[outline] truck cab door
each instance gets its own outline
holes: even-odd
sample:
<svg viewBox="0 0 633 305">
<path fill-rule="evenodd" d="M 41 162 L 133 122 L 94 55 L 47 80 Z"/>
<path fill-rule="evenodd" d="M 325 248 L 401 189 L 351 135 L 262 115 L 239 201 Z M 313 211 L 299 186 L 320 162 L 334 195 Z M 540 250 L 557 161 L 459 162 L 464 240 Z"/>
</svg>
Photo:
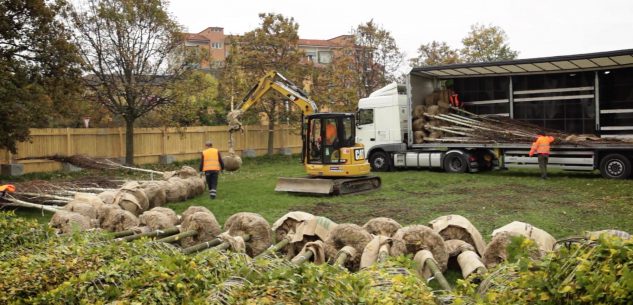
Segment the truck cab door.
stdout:
<svg viewBox="0 0 633 305">
<path fill-rule="evenodd" d="M 369 108 L 367 109 L 358 109 L 358 115 L 356 129 L 356 142 L 364 145 L 366 154 L 370 150 L 372 146 L 376 145 L 376 128 L 374 114 L 375 116 L 374 109 Z"/>
</svg>

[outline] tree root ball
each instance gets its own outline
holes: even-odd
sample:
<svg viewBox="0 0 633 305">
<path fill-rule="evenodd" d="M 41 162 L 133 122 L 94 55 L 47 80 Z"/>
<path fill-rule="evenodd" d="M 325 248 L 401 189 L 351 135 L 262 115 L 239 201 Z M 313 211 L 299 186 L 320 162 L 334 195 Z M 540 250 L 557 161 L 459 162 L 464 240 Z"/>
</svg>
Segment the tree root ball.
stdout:
<svg viewBox="0 0 633 305">
<path fill-rule="evenodd" d="M 114 200 L 115 194 L 116 196 L 116 191 L 114 190 L 109 190 L 99 193 L 97 196 L 106 204 L 112 204 Z"/>
<path fill-rule="evenodd" d="M 112 208 L 110 209 L 105 209 L 106 213 L 103 219 L 100 224 L 102 229 L 109 231 L 116 232 L 124 231 L 140 225 L 139 219 L 135 215 L 128 211 L 121 209 Z"/>
<path fill-rule="evenodd" d="M 222 158 L 224 165 L 224 170 L 229 171 L 236 171 L 241 167 L 242 163 L 242 158 L 235 154 L 228 154 L 227 156 L 223 156 Z"/>
<path fill-rule="evenodd" d="M 177 177 L 173 177 L 167 180 L 165 191 L 166 191 L 166 198 L 168 202 L 178 202 L 186 200 L 188 194 L 187 190 L 187 186 L 181 178 Z"/>
<path fill-rule="evenodd" d="M 172 218 L 171 215 L 155 210 L 151 210 L 145 212 L 139 216 L 139 220 L 141 225 L 146 226 L 152 231 L 156 230 L 160 230 L 170 228 L 175 226 L 177 221 L 177 217 L 175 217 L 175 212 Z"/>
<path fill-rule="evenodd" d="M 478 254 L 482 256 L 485 251 L 485 242 L 482 236 L 475 226 L 466 218 L 460 215 L 444 215 L 446 216 L 441 216 L 429 222 L 429 226 L 435 230 L 445 241 L 450 240 L 461 240 L 473 246 Z"/>
<path fill-rule="evenodd" d="M 309 219 L 315 216 L 307 212 L 297 211 L 292 211 L 279 218 L 272 226 L 275 236 L 275 241 L 278 242 L 282 240 L 291 232 L 296 232 L 297 226 L 302 222 Z"/>
<path fill-rule="evenodd" d="M 64 210 L 77 213 L 85 216 L 89 218 L 90 219 L 98 219 L 97 215 L 98 207 L 94 206 L 87 202 L 75 200 L 73 200 L 64 206 Z"/>
<path fill-rule="evenodd" d="M 334 260 L 339 250 L 346 246 L 351 246 L 357 251 L 358 255 L 348 260 L 345 266 L 347 269 L 354 271 L 359 269 L 361 255 L 363 250 L 372 238 L 371 234 L 363 228 L 355 224 L 346 223 L 348 224 L 339 224 L 333 228 L 325 242 L 325 247 L 326 257 L 330 260 Z"/>
<path fill-rule="evenodd" d="M 444 241 L 441 236 L 428 227 L 423 225 L 412 225 L 400 229 L 393 235 L 393 245 L 391 248 L 391 255 L 395 256 L 407 254 L 415 255 L 419 250 L 428 250 L 432 253 L 434 258 L 437 262 L 442 271 L 446 271 L 448 260 L 448 252 Z"/>
<path fill-rule="evenodd" d="M 145 192 L 148 198 L 149 204 L 149 209 L 156 207 L 161 207 L 167 203 L 166 186 L 166 182 L 162 181 L 153 181 L 142 184 L 142 188 L 144 192 Z"/>
<path fill-rule="evenodd" d="M 84 231 L 91 228 L 90 218 L 81 214 L 69 211 L 61 210 L 55 213 L 50 220 L 49 224 L 52 228 L 57 229 L 58 232 L 63 234 L 70 233 L 74 230 Z"/>
<path fill-rule="evenodd" d="M 204 212 L 210 214 L 214 215 L 213 214 L 210 210 L 205 207 L 201 206 L 189 206 L 181 215 L 181 223 L 183 223 L 192 215 L 197 212 Z"/>
<path fill-rule="evenodd" d="M 252 257 L 256 256 L 263 252 L 272 244 L 271 229 L 269 224 L 261 215 L 248 212 L 240 212 L 229 217 L 225 223 L 224 228 L 231 236 L 242 236 L 247 234 L 250 235 L 250 240 L 246 242 L 246 254 Z"/>
<path fill-rule="evenodd" d="M 371 234 L 391 237 L 402 227 L 399 223 L 394 220 L 390 218 L 384 217 L 378 217 L 369 220 L 363 227 Z"/>
<path fill-rule="evenodd" d="M 181 232 L 189 231 L 193 230 L 199 232 L 195 236 L 183 238 L 180 242 L 181 247 L 188 247 L 211 240 L 221 233 L 220 226 L 215 217 L 211 212 L 207 212 L 201 211 L 188 215 L 186 219 L 183 219 L 181 226 Z"/>
</svg>

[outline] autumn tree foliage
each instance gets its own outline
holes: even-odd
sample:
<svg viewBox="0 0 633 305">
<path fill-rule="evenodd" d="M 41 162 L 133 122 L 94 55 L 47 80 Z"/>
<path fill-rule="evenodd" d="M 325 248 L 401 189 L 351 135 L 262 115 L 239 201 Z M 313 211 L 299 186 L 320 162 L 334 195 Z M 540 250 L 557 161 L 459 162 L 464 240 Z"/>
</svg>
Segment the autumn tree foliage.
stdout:
<svg viewBox="0 0 633 305">
<path fill-rule="evenodd" d="M 433 41 L 426 44 L 422 44 L 418 49 L 418 55 L 414 58 L 410 59 L 410 65 L 415 67 L 424 66 L 432 66 L 437 65 L 452 64 L 461 62 L 459 50 L 450 47 L 446 42 Z"/>
<path fill-rule="evenodd" d="M 305 54 L 298 47 L 298 31 L 299 25 L 292 19 L 279 14 L 268 14 L 259 14 L 260 22 L 259 27 L 240 36 L 231 37 L 230 53 L 226 61 L 223 73 L 221 90 L 224 97 L 238 105 L 251 87 L 256 84 L 261 77 L 271 70 L 277 71 L 300 86 L 307 75 L 307 66 L 300 64 Z M 277 94 L 269 94 L 250 110 L 250 114 L 265 113 L 269 123 L 268 154 L 272 156 L 274 145 L 274 129 L 280 120 L 285 120 L 292 112 L 286 98 Z"/>
<path fill-rule="evenodd" d="M 137 119 L 159 107 L 174 103 L 176 99 L 172 87 L 174 83 L 182 80 L 193 67 L 187 62 L 200 62 L 189 58 L 190 53 L 185 50 L 181 29 L 167 12 L 167 4 L 165 0 L 86 0 L 77 2 L 69 13 L 68 18 L 74 28 L 74 40 L 79 47 L 84 69 L 88 75 L 86 84 L 91 90 L 94 100 L 114 114 L 123 118 L 126 124 L 126 163 L 133 164 L 134 150 L 134 126 Z"/>
<path fill-rule="evenodd" d="M 79 59 L 75 47 L 68 41 L 69 31 L 60 20 L 60 14 L 65 5 L 63 1 L 26 0 L 2 0 L 0 4 L 0 112 L 3 116 L 0 120 L 0 147 L 16 153 L 16 142 L 28 140 L 30 127 L 47 127 L 55 124 L 59 119 L 70 115 L 77 110 L 76 96 L 79 92 L 78 80 L 80 76 L 78 65 Z"/>
<path fill-rule="evenodd" d="M 517 58 L 518 52 L 511 49 L 508 42 L 508 38 L 504 30 L 498 26 L 490 25 L 475 24 L 472 25 L 468 34 L 462 41 L 463 47 L 460 52 L 464 62 L 485 62 L 507 60 L 511 60 Z"/>
</svg>

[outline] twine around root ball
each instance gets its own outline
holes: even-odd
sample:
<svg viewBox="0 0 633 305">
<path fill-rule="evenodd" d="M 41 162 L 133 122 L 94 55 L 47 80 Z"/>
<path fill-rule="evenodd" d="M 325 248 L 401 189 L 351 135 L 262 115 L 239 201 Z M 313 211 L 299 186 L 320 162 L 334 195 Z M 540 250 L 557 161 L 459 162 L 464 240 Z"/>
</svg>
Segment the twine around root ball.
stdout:
<svg viewBox="0 0 633 305">
<path fill-rule="evenodd" d="M 272 243 L 271 230 L 270 226 L 266 220 L 261 215 L 248 212 L 242 212 L 233 215 L 227 219 L 224 226 L 224 230 L 233 236 L 239 236 L 250 235 L 250 240 L 246 242 L 246 254 L 253 257 L 258 255 L 265 251 Z"/>
<path fill-rule="evenodd" d="M 355 224 L 346 223 L 348 224 L 339 224 L 333 228 L 325 242 L 325 252 L 329 260 L 334 260 L 338 251 L 342 249 L 345 246 L 351 246 L 357 251 L 358 255 L 348 260 L 345 267 L 353 271 L 358 270 L 362 251 L 372 238 L 370 233 L 363 228 Z"/>
<path fill-rule="evenodd" d="M 394 220 L 390 218 L 384 217 L 378 217 L 369 220 L 363 227 L 371 234 L 376 235 L 386 236 L 390 237 L 402 227 L 399 223 Z"/>
<path fill-rule="evenodd" d="M 183 247 L 188 247 L 211 240 L 221 233 L 220 225 L 212 213 L 202 212 L 196 212 L 189 215 L 184 219 L 181 225 L 181 232 L 190 231 L 195 231 L 198 233 L 191 237 L 186 237 L 181 240 L 180 245 Z"/>
<path fill-rule="evenodd" d="M 442 271 L 446 271 L 448 260 L 448 252 L 444 241 L 441 236 L 428 227 L 421 225 L 411 225 L 413 226 L 404 227 L 398 230 L 393 237 L 394 240 L 391 249 L 391 255 L 395 256 L 407 254 L 415 255 L 418 251 L 425 250 L 429 250 L 433 255 L 439 266 Z"/>
</svg>

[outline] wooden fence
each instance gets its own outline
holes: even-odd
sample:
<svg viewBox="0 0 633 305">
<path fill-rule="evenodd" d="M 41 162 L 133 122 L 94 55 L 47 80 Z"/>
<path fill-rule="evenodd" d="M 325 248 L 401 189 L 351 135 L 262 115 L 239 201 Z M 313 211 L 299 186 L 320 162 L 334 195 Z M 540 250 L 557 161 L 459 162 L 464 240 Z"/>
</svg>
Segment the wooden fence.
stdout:
<svg viewBox="0 0 633 305">
<path fill-rule="evenodd" d="M 89 128 L 85 129 L 63 128 L 51 129 L 31 129 L 31 141 L 17 144 L 17 155 L 0 149 L 0 163 L 24 163 L 24 172 L 43 172 L 59 170 L 63 167 L 59 162 L 43 160 L 28 160 L 14 161 L 19 158 L 48 156 L 57 154 L 66 156 L 81 154 L 94 157 L 113 158 L 125 158 L 125 128 Z M 135 128 L 135 164 L 158 163 L 160 155 L 172 155 L 177 161 L 197 159 L 204 146 L 205 140 L 212 140 L 216 148 L 223 152 L 227 152 L 229 135 L 226 126 L 202 126 L 204 127 L 172 128 Z M 244 133 L 234 133 L 234 146 L 236 153 L 241 155 L 243 151 L 247 149 L 254 150 L 257 155 L 263 155 L 267 153 L 267 146 L 269 134 L 266 126 L 244 126 Z M 281 148 L 289 148 L 294 153 L 300 153 L 301 147 L 301 141 L 299 133 L 295 128 L 283 125 L 275 130 L 274 135 L 275 154 L 279 152 Z"/>
</svg>

